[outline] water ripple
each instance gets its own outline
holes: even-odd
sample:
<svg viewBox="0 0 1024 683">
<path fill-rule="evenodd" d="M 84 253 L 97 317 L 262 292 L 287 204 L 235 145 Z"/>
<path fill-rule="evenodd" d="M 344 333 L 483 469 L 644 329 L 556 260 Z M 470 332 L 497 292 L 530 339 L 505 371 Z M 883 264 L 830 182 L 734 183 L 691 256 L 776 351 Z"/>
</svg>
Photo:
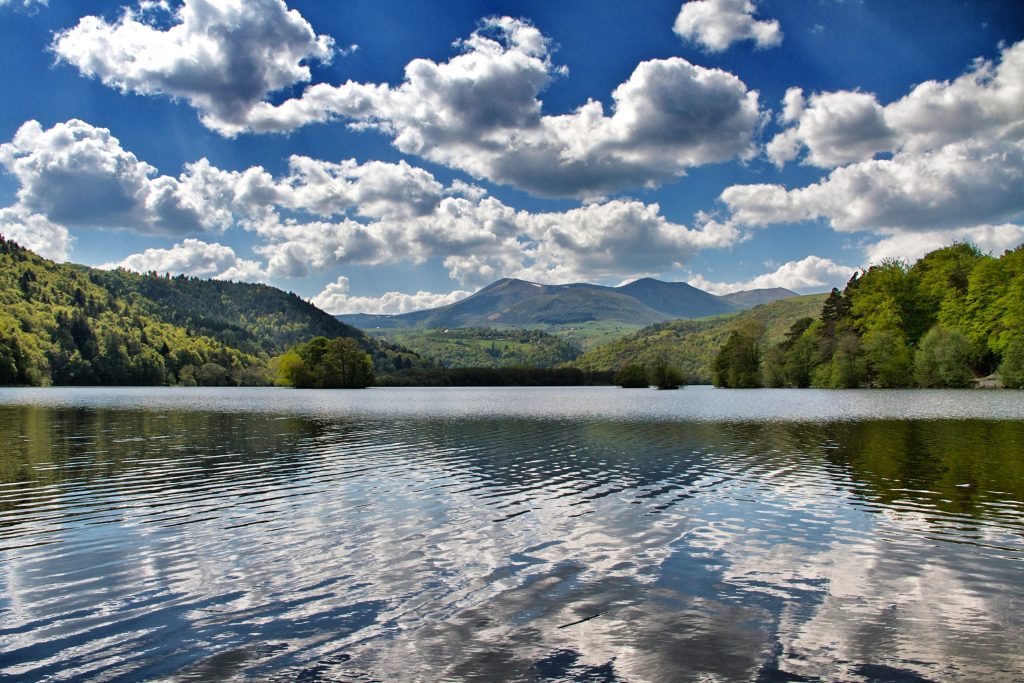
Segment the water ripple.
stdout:
<svg viewBox="0 0 1024 683">
<path fill-rule="evenodd" d="M 531 680 L 828 679 L 861 680 L 890 677 L 1013 679 L 1003 673 L 1023 670 L 1024 594 L 1019 579 L 1024 557 L 1024 455 L 1004 446 L 1024 442 L 1024 422 L 888 420 L 817 422 L 667 419 L 663 416 L 541 419 L 516 410 L 473 417 L 361 411 L 181 411 L 168 408 L 163 393 L 145 409 L 122 409 L 109 397 L 75 409 L 41 402 L 0 406 L 0 638 L 0 675 L 30 680 L 232 680 L 416 680 L 527 679 Z"/>
</svg>

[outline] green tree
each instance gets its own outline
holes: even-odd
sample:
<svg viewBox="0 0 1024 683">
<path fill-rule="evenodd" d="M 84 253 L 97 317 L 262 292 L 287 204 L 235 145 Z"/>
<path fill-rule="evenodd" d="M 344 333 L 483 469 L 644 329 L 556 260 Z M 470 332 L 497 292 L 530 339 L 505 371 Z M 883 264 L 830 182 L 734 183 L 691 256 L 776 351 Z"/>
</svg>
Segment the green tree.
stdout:
<svg viewBox="0 0 1024 683">
<path fill-rule="evenodd" d="M 894 259 L 885 259 L 881 264 L 873 266 L 861 276 L 855 289 L 851 294 L 851 313 L 854 329 L 862 336 L 873 330 L 886 329 L 901 332 L 909 343 L 915 343 L 924 331 L 925 315 L 916 296 L 914 282 L 909 275 L 909 268 L 905 261 Z"/>
<path fill-rule="evenodd" d="M 828 386 L 835 388 L 855 388 L 861 385 L 863 378 L 862 347 L 860 338 L 854 332 L 845 332 L 837 339 L 835 353 L 832 358 L 831 369 Z"/>
<path fill-rule="evenodd" d="M 762 384 L 767 387 L 774 388 L 783 387 L 786 383 L 785 371 L 786 355 L 786 351 L 783 344 L 778 344 L 767 349 L 762 360 Z"/>
<path fill-rule="evenodd" d="M 669 362 L 667 356 L 659 355 L 653 362 L 651 368 L 651 379 L 658 390 L 678 389 L 684 382 L 682 374 L 680 370 Z"/>
<path fill-rule="evenodd" d="M 1000 376 L 1003 385 L 1009 388 L 1019 389 L 1024 388 L 1024 334 L 1019 334 L 1010 340 L 1004 353 L 1002 362 L 999 368 Z"/>
<path fill-rule="evenodd" d="M 650 384 L 648 369 L 642 365 L 635 363 L 630 363 L 623 366 L 615 375 L 613 380 L 615 384 L 623 388 L 648 388 Z"/>
<path fill-rule="evenodd" d="M 714 385 L 718 387 L 733 388 L 749 388 L 761 386 L 761 373 L 760 368 L 762 351 L 756 329 L 733 330 L 713 362 L 712 371 Z"/>
<path fill-rule="evenodd" d="M 889 329 L 872 330 L 864 336 L 862 345 L 866 372 L 866 381 L 873 386 L 881 388 L 894 388 L 907 386 L 912 383 L 912 355 L 900 332 Z"/>
<path fill-rule="evenodd" d="M 278 382 L 298 388 L 366 388 L 374 382 L 372 359 L 353 338 L 345 337 L 333 338 L 317 337 L 304 344 L 300 344 L 276 361 Z"/>
<path fill-rule="evenodd" d="M 992 259 L 984 255 L 977 247 L 968 243 L 955 243 L 950 246 L 930 252 L 915 263 L 909 271 L 920 310 L 922 322 L 929 329 L 938 322 L 948 327 L 957 326 L 961 323 L 966 296 L 968 292 L 971 273 L 979 262 Z"/>
<path fill-rule="evenodd" d="M 942 387 L 953 388 L 970 386 L 973 380 L 972 363 L 972 349 L 970 341 L 961 332 L 935 325 L 923 338 L 914 359 L 914 376 L 918 384 L 923 387 Z"/>
<path fill-rule="evenodd" d="M 810 387 L 815 368 L 817 364 L 821 339 L 820 334 L 821 323 L 816 322 L 805 330 L 792 344 L 786 352 L 783 371 L 785 383 L 790 386 L 801 388 Z"/>
</svg>

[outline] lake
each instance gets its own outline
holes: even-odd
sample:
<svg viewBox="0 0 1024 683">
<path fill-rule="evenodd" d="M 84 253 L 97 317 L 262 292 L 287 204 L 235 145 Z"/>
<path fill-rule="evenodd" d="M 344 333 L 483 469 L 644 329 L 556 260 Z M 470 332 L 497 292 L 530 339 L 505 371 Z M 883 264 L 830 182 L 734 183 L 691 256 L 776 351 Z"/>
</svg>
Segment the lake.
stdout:
<svg viewBox="0 0 1024 683">
<path fill-rule="evenodd" d="M 695 386 L 672 392 L 595 387 L 306 391 L 279 389 L 0 389 L 0 678 L 24 680 L 583 681 L 1024 680 L 1024 393 L 1007 391 L 891 391 L 721 390 Z"/>
</svg>

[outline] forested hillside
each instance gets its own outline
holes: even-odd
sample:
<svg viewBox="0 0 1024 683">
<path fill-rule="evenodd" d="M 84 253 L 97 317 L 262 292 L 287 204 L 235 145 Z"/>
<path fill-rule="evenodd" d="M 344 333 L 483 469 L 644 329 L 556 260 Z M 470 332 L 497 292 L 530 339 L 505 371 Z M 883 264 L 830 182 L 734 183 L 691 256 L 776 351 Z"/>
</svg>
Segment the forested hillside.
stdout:
<svg viewBox="0 0 1024 683">
<path fill-rule="evenodd" d="M 344 324 L 296 296 L 268 286 L 136 273 L 121 270 L 105 271 L 72 264 L 56 264 L 0 236 L 0 384 L 45 385 L 264 384 L 269 382 L 268 360 L 295 345 L 318 336 L 355 338 L 384 370 L 421 363 L 415 355 L 369 339 L 357 329 Z"/>
<path fill-rule="evenodd" d="M 969 244 L 959 243 L 930 253 L 912 265 L 894 258 L 854 275 L 842 291 L 780 300 L 734 316 L 661 323 L 582 355 L 572 364 L 586 370 L 617 370 L 628 364 L 647 366 L 665 357 L 693 381 L 711 381 L 723 387 L 961 387 L 973 386 L 975 380 L 999 372 L 999 382 L 1008 387 L 1024 387 L 1024 245 L 993 258 Z"/>
<path fill-rule="evenodd" d="M 579 352 L 577 347 L 561 338 L 539 330 L 525 329 L 453 328 L 454 329 L 398 330 L 387 331 L 385 338 L 424 356 L 435 360 L 445 367 L 484 367 L 491 368 L 521 366 L 550 368 L 575 358 Z"/>
<path fill-rule="evenodd" d="M 714 366 L 715 383 L 723 386 L 922 387 L 965 387 L 998 370 L 1004 386 L 1024 387 L 1024 245 L 997 258 L 985 255 L 970 244 L 956 244 L 930 253 L 912 265 L 891 259 L 854 276 L 842 291 L 832 290 L 818 315 L 795 321 L 782 343 L 774 343 L 755 328 L 736 329 L 723 346 Z"/>
<path fill-rule="evenodd" d="M 781 340 L 794 321 L 804 317 L 817 316 L 825 299 L 825 294 L 791 297 L 756 307 L 738 314 L 691 320 L 677 320 L 653 325 L 581 355 L 571 365 L 587 371 L 618 370 L 629 363 L 650 366 L 663 358 L 682 371 L 687 381 L 692 383 L 711 382 L 711 364 L 718 350 L 734 330 L 751 326 L 762 331 L 764 339 L 773 342 Z"/>
</svg>

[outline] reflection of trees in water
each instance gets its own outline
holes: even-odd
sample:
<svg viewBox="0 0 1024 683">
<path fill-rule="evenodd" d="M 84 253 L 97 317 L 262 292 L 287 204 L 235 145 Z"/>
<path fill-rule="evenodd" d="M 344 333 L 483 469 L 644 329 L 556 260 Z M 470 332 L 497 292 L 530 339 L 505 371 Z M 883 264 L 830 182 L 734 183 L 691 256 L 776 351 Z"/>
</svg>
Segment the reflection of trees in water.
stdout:
<svg viewBox="0 0 1024 683">
<path fill-rule="evenodd" d="M 403 436 L 413 444 L 429 444 L 423 455 L 455 475 L 471 474 L 483 487 L 506 490 L 533 489 L 557 489 L 571 480 L 577 488 L 616 483 L 620 489 L 650 487 L 668 481 L 695 480 L 714 467 L 728 441 L 718 426 L 706 423 L 566 421 L 555 421 L 504 419 L 455 422 L 423 420 L 407 422 Z"/>
<path fill-rule="evenodd" d="M 825 451 L 828 461 L 844 471 L 851 478 L 854 494 L 885 506 L 908 502 L 947 513 L 983 517 L 996 513 L 990 503 L 1017 503 L 1024 503 L 1024 422 L 964 420 L 960 421 L 883 421 L 840 423 L 829 426 L 829 441 L 835 446 Z"/>
<path fill-rule="evenodd" d="M 835 486 L 882 505 L 905 501 L 959 515 L 986 515 L 991 501 L 1024 503 L 1024 423 L 1005 421 L 871 421 L 828 423 L 764 423 L 553 421 L 507 419 L 452 421 L 413 420 L 404 424 L 402 437 L 414 444 L 431 444 L 420 453 L 455 474 L 472 474 L 484 488 L 545 490 L 558 488 L 571 479 L 576 488 L 611 485 L 618 491 L 637 487 L 647 496 L 660 486 L 684 488 L 707 476 L 756 478 L 759 473 L 772 476 L 765 486 L 826 477 Z"/>
<path fill-rule="evenodd" d="M 25 406 L 0 406 L 0 432 L 6 436 L 0 447 L 0 484 L 19 484 L 16 491 L 0 497 L 0 511 L 7 511 L 33 496 L 33 489 L 61 485 L 73 489 L 101 482 L 107 484 L 131 473 L 135 484 L 150 471 L 155 485 L 164 477 L 175 480 L 174 486 L 200 482 L 229 467 L 242 468 L 274 457 L 276 471 L 284 475 L 291 469 L 303 467 L 302 443 L 322 436 L 329 428 L 325 425 L 294 417 L 277 417 L 265 415 L 178 411 L 157 411 Z M 126 480 L 124 486 L 134 485 Z"/>
<path fill-rule="evenodd" d="M 765 486 L 822 477 L 861 498 L 885 506 L 903 501 L 953 514 L 981 516 L 993 512 L 989 502 L 1024 503 L 1024 423 L 985 421 L 874 421 L 827 423 L 718 423 L 708 422 L 490 419 L 462 421 L 423 419 L 318 422 L 300 418 L 253 414 L 12 406 L 0 408 L 0 430 L 6 437 L 0 448 L 0 484 L 21 484 L 20 489 L 74 482 L 75 486 L 137 470 L 142 471 L 189 460 L 189 479 L 199 481 L 228 466 L 239 467 L 274 458 L 274 471 L 284 474 L 309 462 L 309 444 L 315 443 L 318 457 L 347 446 L 345 432 L 359 429 L 361 443 L 371 438 L 407 444 L 410 466 L 428 462 L 455 476 L 476 482 L 479 495 L 526 491 L 541 495 L 566 489 L 595 491 L 595 497 L 635 489 L 637 498 L 665 497 L 670 505 L 688 496 L 688 489 L 709 476 L 721 478 L 772 476 Z M 0 511 L 10 510 L 26 493 L 0 497 Z"/>
</svg>

